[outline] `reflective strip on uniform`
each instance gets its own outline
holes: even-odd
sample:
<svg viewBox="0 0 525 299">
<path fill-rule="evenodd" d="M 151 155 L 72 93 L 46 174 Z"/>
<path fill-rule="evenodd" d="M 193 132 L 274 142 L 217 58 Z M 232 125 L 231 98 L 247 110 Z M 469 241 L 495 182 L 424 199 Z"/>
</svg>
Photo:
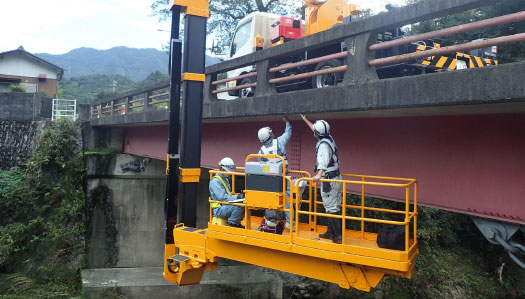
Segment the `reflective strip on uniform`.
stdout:
<svg viewBox="0 0 525 299">
<path fill-rule="evenodd" d="M 231 195 L 231 191 L 229 190 L 228 186 L 225 182 L 221 176 L 217 175 L 215 175 L 214 178 L 217 178 L 221 182 L 225 189 L 228 194 Z M 209 205 L 213 208 L 217 208 L 221 206 L 221 204 L 217 203 L 212 203 Z"/>
</svg>

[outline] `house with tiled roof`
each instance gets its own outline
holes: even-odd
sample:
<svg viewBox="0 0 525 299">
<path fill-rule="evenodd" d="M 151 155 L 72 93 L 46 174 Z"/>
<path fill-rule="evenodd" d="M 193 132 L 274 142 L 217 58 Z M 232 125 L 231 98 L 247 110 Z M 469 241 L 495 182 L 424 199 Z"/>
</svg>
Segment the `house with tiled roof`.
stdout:
<svg viewBox="0 0 525 299">
<path fill-rule="evenodd" d="M 21 87 L 28 93 L 41 93 L 53 98 L 57 98 L 58 87 L 58 83 L 62 78 L 64 73 L 63 69 L 30 53 L 25 51 L 23 47 L 19 47 L 18 49 L 0 53 L 0 92 L 10 89 L 12 85 L 17 85 Z"/>
</svg>

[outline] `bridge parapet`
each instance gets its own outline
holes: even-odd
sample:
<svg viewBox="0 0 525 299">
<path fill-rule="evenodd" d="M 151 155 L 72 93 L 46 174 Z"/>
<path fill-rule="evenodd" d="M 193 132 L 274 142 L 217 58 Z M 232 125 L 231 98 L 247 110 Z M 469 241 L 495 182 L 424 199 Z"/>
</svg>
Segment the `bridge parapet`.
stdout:
<svg viewBox="0 0 525 299">
<path fill-rule="evenodd" d="M 283 44 L 217 64 L 206 68 L 205 102 L 212 102 L 217 100 L 217 93 L 252 87 L 256 87 L 255 97 L 265 97 L 276 93 L 275 83 L 280 83 L 315 76 L 314 72 L 282 78 L 274 78 L 277 72 L 287 67 L 274 67 L 281 64 L 283 59 L 294 56 L 302 55 L 307 51 L 317 57 L 311 63 L 319 63 L 317 54 L 330 47 L 338 48 L 342 44 L 347 50 L 336 58 L 345 58 L 346 65 L 331 69 L 340 72 L 345 72 L 344 84 L 350 84 L 380 80 L 377 75 L 376 68 L 368 62 L 375 58 L 374 48 L 368 48 L 376 42 L 377 34 L 385 31 L 426 20 L 457 13 L 502 1 L 470 0 L 426 0 L 407 6 L 398 8 L 364 19 L 345 24 L 340 24 L 329 30 L 287 42 Z M 252 84 L 219 89 L 218 91 L 215 87 L 230 80 L 242 81 L 247 75 L 226 79 L 218 80 L 219 77 L 223 78 L 226 72 L 255 65 L 256 77 L 253 73 L 247 76 L 257 78 L 251 80 Z M 299 65 L 309 65 L 308 61 L 302 60 Z M 333 54 L 325 56 L 327 60 L 335 58 Z"/>
<path fill-rule="evenodd" d="M 124 115 L 132 113 L 153 111 L 154 110 L 167 110 L 169 101 L 169 92 L 170 80 L 163 80 L 150 85 L 148 85 L 105 99 L 100 100 L 93 103 L 91 109 L 91 119 L 95 119 L 115 115 Z"/>
<path fill-rule="evenodd" d="M 204 85 L 203 119 L 236 118 L 296 113 L 322 113 L 376 110 L 398 108 L 411 108 L 481 104 L 518 101 L 521 108 L 512 107 L 498 112 L 525 111 L 522 105 L 525 95 L 515 76 L 524 76 L 525 65 L 520 63 L 501 67 L 431 74 L 424 76 L 408 77 L 380 80 L 377 74 L 374 49 L 383 44 L 375 44 L 377 34 L 387 30 L 492 4 L 504 0 L 425 0 L 412 5 L 398 8 L 364 19 L 336 26 L 332 29 L 214 65 L 206 68 L 206 81 Z M 92 107 L 92 125 L 109 125 L 146 122 L 164 122 L 168 121 L 167 104 L 169 95 L 168 80 L 95 103 Z M 345 72 L 343 84 L 328 88 L 281 93 L 276 90 L 275 83 L 292 80 L 302 75 L 274 78 L 281 68 L 279 61 L 288 57 L 328 47 L 345 45 L 346 51 L 314 59 L 328 59 L 335 55 L 346 63 L 338 68 L 337 72 Z M 227 72 L 249 66 L 255 66 L 256 72 L 247 74 L 242 78 L 253 78 L 249 87 L 256 87 L 254 98 L 229 101 L 218 101 L 216 87 L 232 78 L 217 80 Z M 467 112 L 482 113 L 488 110 L 480 111 L 466 108 Z M 466 112 L 453 108 L 455 114 Z M 336 67 L 325 71 L 332 74 Z M 494 78 L 484 82 L 478 80 L 486 78 Z M 308 60 L 302 60 L 299 64 L 307 64 Z M 96 120 L 108 117 L 114 120 Z M 512 79 L 504 82 L 502 78 Z M 235 90 L 243 87 L 236 85 Z"/>
</svg>

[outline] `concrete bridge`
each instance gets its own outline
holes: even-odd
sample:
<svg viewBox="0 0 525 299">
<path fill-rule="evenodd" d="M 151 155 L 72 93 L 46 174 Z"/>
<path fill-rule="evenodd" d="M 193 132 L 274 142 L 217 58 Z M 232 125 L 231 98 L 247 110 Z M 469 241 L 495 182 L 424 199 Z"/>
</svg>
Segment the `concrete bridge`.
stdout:
<svg viewBox="0 0 525 299">
<path fill-rule="evenodd" d="M 242 166 L 245 156 L 258 151 L 257 129 L 270 125 L 277 135 L 285 129 L 280 119 L 284 114 L 291 117 L 293 128 L 293 137 L 287 148 L 291 169 L 313 170 L 315 138 L 297 114 L 307 114 L 312 119 L 326 119 L 340 150 L 342 170 L 346 173 L 418 178 L 419 184 L 419 204 L 426 206 L 523 225 L 525 221 L 523 205 L 525 162 L 523 152 L 525 148 L 525 62 L 473 69 L 379 80 L 374 68 L 366 63 L 374 55 L 366 48 L 373 42 L 375 34 L 384 30 L 485 5 L 495 1 L 465 0 L 424 1 L 413 6 L 401 8 L 282 45 L 206 68 L 203 111 L 202 168 L 215 168 L 219 160 L 226 155 Z M 168 128 L 167 92 L 170 82 L 164 81 L 93 104 L 88 128 L 91 147 L 110 147 L 125 154 L 161 160 L 166 160 Z M 278 93 L 269 81 L 273 75 L 268 70 L 280 58 L 342 41 L 349 45 L 348 67 L 343 84 L 327 88 Z M 254 64 L 258 70 L 255 98 L 218 101 L 210 84 L 227 71 Z M 206 173 L 201 181 L 203 187 L 199 207 L 198 225 L 205 225 L 207 217 Z M 158 183 L 151 186 L 156 190 L 143 196 L 158 194 L 156 198 L 147 199 L 162 206 L 164 187 L 159 176 Z M 113 191 L 124 202 L 136 189 L 130 185 Z M 159 241 L 157 265 L 161 265 L 163 237 L 157 225 L 154 230 Z M 400 199 L 399 195 L 382 193 L 381 196 Z M 157 210 L 158 221 L 162 222 L 162 214 Z M 159 169 L 155 175 L 163 175 Z"/>
</svg>

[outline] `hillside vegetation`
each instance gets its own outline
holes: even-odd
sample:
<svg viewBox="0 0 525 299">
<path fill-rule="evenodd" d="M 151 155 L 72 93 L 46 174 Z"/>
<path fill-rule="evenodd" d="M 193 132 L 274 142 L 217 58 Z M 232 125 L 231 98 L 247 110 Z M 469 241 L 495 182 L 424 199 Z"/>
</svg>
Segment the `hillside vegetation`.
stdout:
<svg viewBox="0 0 525 299">
<path fill-rule="evenodd" d="M 77 130 L 72 121 L 65 119 L 54 123 L 44 131 L 40 138 L 38 150 L 33 156 L 25 169 L 14 168 L 0 172 L 0 298 L 67 298 L 79 294 L 81 289 L 79 270 L 84 264 L 85 221 L 84 217 L 85 193 L 83 185 L 85 172 L 80 148 L 76 140 Z"/>
<path fill-rule="evenodd" d="M 65 72 L 63 77 L 68 78 L 81 76 L 98 74 L 105 75 L 119 75 L 127 77 L 134 81 L 139 81 L 143 80 L 150 74 L 157 71 L 163 73 L 167 73 L 168 69 L 168 56 L 166 52 L 161 51 L 154 49 L 138 49 L 123 47 L 115 47 L 107 50 L 99 50 L 91 48 L 82 48 L 74 49 L 67 53 L 57 55 L 42 53 L 36 54 L 37 56 L 63 68 Z"/>
<path fill-rule="evenodd" d="M 113 95 L 125 92 L 136 88 L 142 85 L 154 83 L 164 79 L 169 79 L 168 75 L 158 71 L 153 73 L 152 73 L 143 81 L 136 82 L 129 78 L 121 75 L 91 75 L 75 77 L 68 79 L 64 79 L 59 82 L 60 90 L 60 97 L 66 99 L 76 99 L 80 103 L 92 103 L 94 100 L 107 98 Z"/>
<path fill-rule="evenodd" d="M 144 80 L 152 73 L 159 72 L 167 75 L 169 58 L 168 52 L 155 49 L 140 49 L 124 47 L 120 46 L 105 50 L 99 50 L 91 48 L 80 48 L 74 49 L 67 53 L 58 55 L 43 53 L 37 53 L 35 55 L 64 69 L 64 78 L 70 78 L 91 75 L 118 75 L 127 77 L 136 82 Z M 206 55 L 206 66 L 220 62 L 219 58 Z"/>
</svg>

